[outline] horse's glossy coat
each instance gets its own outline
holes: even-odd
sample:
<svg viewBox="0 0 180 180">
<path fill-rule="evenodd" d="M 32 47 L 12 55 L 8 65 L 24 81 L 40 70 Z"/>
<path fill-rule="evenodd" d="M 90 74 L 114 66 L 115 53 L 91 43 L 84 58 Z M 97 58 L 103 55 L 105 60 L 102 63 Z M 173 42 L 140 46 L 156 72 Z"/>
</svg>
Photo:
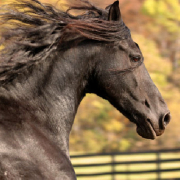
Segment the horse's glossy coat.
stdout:
<svg viewBox="0 0 180 180">
<path fill-rule="evenodd" d="M 137 125 L 137 131 L 142 137 L 153 139 L 163 133 L 166 125 L 169 123 L 170 119 L 169 111 L 158 90 L 153 83 L 143 63 L 143 57 L 138 46 L 131 38 L 129 30 L 122 21 L 118 1 L 117 1 L 106 10 L 99 9 L 87 2 L 83 2 L 85 6 L 73 7 L 76 9 L 85 9 L 89 13 L 79 16 L 74 16 L 52 8 L 51 6 L 43 5 L 38 0 L 21 0 L 15 8 L 10 11 L 6 11 L 1 16 L 4 21 L 10 20 L 10 22 L 16 20 L 13 27 L 7 31 L 3 31 L 1 44 L 6 47 L 1 51 L 0 86 L 0 180 L 72 180 L 77 179 L 69 159 L 69 136 L 76 112 L 79 105 L 86 93 L 94 93 L 106 99 L 133 122 Z M 18 11 L 17 8 L 25 8 L 28 12 Z M 17 21 L 22 22 L 18 24 Z"/>
</svg>

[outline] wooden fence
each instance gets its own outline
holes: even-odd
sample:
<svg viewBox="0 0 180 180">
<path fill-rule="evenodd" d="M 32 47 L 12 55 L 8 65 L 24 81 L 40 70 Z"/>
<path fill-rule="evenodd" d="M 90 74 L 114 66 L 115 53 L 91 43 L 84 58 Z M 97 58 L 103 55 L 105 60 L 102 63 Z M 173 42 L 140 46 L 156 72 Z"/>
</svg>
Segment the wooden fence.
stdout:
<svg viewBox="0 0 180 180">
<path fill-rule="evenodd" d="M 114 180 L 123 179 L 123 178 L 118 178 L 119 175 L 125 175 L 124 179 L 131 180 L 130 175 L 134 177 L 135 175 L 148 174 L 154 174 L 153 178 L 148 175 L 147 179 L 156 179 L 160 180 L 163 179 L 167 179 L 171 180 L 178 179 L 180 180 L 180 149 L 165 149 L 163 150 L 151 151 L 129 152 L 108 153 L 94 154 L 75 155 L 71 156 L 72 162 L 76 172 L 78 179 L 82 179 L 82 178 L 86 179 L 89 177 L 93 180 L 95 177 L 102 180 L 105 179 L 105 176 L 109 176 L 108 180 Z M 125 168 L 117 168 L 122 164 Z M 172 173 L 166 176 L 165 173 L 169 173 L 167 172 Z M 140 165 L 142 166 L 139 168 L 134 168 Z M 97 168 L 101 171 L 96 172 Z M 176 173 L 173 178 L 173 172 Z M 99 162 L 104 159 L 106 161 Z M 134 167 L 129 167 L 134 165 Z M 91 172 L 88 170 L 91 169 Z M 105 171 L 101 170 L 105 169 Z M 144 169 L 145 166 L 145 171 Z"/>
</svg>

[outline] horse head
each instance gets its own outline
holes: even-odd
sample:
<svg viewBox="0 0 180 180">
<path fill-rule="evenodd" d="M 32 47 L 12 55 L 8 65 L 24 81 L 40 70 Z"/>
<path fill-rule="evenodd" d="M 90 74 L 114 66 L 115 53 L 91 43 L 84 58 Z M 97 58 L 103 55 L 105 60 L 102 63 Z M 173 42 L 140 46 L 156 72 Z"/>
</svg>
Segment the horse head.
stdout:
<svg viewBox="0 0 180 180">
<path fill-rule="evenodd" d="M 138 44 L 133 41 L 130 34 L 128 35 L 113 46 L 106 46 L 102 48 L 96 64 L 96 69 L 94 75 L 95 80 L 93 80 L 92 85 L 93 92 L 106 99 L 131 121 L 137 125 L 137 133 L 142 137 L 150 139 L 154 139 L 162 134 L 170 120 L 170 113 L 168 109 L 166 104 L 157 88 L 154 84 L 149 75 L 143 63 L 144 58 Z M 119 7 L 119 2 L 117 1 L 110 7 L 109 11 L 108 20 L 111 21 L 123 24 Z"/>
</svg>

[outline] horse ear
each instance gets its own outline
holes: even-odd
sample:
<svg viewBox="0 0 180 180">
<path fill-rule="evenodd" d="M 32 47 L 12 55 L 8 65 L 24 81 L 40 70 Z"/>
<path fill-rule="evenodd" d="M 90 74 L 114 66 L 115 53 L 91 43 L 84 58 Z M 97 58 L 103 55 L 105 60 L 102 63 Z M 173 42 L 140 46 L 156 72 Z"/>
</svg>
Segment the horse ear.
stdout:
<svg viewBox="0 0 180 180">
<path fill-rule="evenodd" d="M 120 21 L 121 19 L 121 14 L 119 6 L 119 1 L 115 1 L 110 7 L 108 16 L 108 20 L 111 21 Z"/>
</svg>

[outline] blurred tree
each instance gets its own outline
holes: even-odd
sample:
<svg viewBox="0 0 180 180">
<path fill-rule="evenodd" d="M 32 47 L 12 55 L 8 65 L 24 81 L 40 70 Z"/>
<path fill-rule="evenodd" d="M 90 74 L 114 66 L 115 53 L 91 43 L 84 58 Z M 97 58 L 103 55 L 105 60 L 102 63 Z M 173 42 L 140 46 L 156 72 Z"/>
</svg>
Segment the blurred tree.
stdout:
<svg viewBox="0 0 180 180">
<path fill-rule="evenodd" d="M 180 1 L 178 0 L 145 0 L 143 6 L 143 12 L 151 17 L 152 17 L 151 26 L 149 30 L 153 29 L 154 33 L 152 34 L 156 33 L 156 39 L 159 43 L 161 49 L 164 55 L 164 56 L 168 56 L 172 63 L 173 70 L 176 70 L 178 67 L 178 63 L 180 48 Z"/>
<path fill-rule="evenodd" d="M 107 152 L 114 151 L 125 150 L 129 149 L 130 145 L 128 138 L 124 136 L 127 128 L 125 124 L 129 124 L 129 120 L 124 117 L 106 101 L 94 95 L 88 95 L 82 102 L 75 120 L 71 134 L 70 142 L 71 150 L 77 151 L 100 152 Z"/>
</svg>

